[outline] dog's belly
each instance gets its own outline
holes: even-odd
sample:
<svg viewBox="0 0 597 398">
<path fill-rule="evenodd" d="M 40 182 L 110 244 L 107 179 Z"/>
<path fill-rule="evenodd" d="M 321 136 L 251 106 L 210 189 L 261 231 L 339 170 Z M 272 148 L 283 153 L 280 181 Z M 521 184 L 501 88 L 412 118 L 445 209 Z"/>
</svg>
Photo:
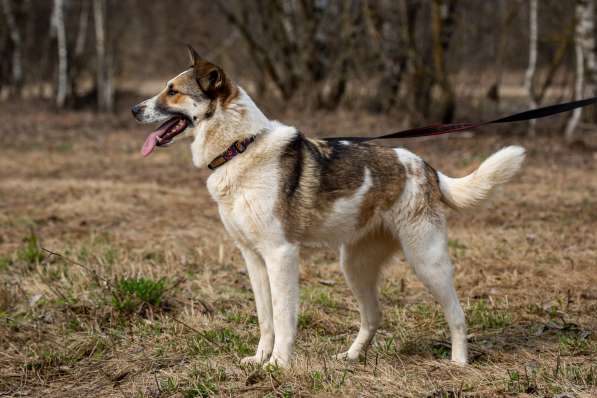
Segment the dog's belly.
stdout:
<svg viewBox="0 0 597 398">
<path fill-rule="evenodd" d="M 309 246 L 318 246 L 323 245 L 336 246 L 340 244 L 356 240 L 365 235 L 370 231 L 381 224 L 381 218 L 377 213 L 365 222 L 361 220 L 362 213 L 360 208 L 356 206 L 352 208 L 344 203 L 340 203 L 335 206 L 333 211 L 327 214 L 323 215 L 321 221 L 316 223 L 306 230 L 302 239 L 302 243 Z"/>
</svg>

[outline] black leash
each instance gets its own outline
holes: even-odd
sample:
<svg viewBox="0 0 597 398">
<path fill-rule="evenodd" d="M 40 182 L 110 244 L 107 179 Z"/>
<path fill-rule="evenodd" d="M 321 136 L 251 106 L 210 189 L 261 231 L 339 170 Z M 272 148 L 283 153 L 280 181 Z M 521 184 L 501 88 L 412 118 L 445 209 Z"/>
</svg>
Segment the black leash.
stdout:
<svg viewBox="0 0 597 398">
<path fill-rule="evenodd" d="M 325 138 L 325 140 L 343 140 L 359 142 L 381 139 L 404 138 L 409 138 L 431 136 L 474 129 L 486 125 L 507 123 L 525 121 L 541 118 L 557 114 L 588 106 L 597 103 L 597 96 L 591 98 L 558 104 L 534 109 L 515 114 L 505 117 L 490 121 L 474 123 L 461 123 L 437 124 L 395 132 L 380 136 L 366 137 L 359 136 L 355 137 L 333 137 Z"/>
</svg>

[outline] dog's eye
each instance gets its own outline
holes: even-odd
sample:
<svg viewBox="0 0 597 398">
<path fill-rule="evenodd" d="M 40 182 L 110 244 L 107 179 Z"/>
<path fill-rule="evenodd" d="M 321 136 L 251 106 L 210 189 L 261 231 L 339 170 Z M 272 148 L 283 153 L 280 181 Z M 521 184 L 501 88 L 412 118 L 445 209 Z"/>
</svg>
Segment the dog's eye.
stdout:
<svg viewBox="0 0 597 398">
<path fill-rule="evenodd" d="M 178 93 L 177 91 L 173 89 L 169 89 L 167 93 L 168 96 L 173 96 L 177 94 Z"/>
</svg>

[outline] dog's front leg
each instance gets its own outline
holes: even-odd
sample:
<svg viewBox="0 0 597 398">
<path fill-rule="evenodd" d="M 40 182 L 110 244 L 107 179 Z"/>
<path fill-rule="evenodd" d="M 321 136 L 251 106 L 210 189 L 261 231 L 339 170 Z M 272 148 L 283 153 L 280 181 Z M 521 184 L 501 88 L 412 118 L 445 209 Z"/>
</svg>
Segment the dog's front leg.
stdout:
<svg viewBox="0 0 597 398">
<path fill-rule="evenodd" d="M 255 299 L 256 307 L 260 330 L 260 338 L 255 355 L 243 358 L 240 363 L 262 363 L 268 360 L 272 352 L 274 343 L 274 331 L 272 309 L 272 300 L 270 290 L 270 284 L 265 263 L 260 255 L 253 250 L 244 247 L 240 247 L 241 252 L 245 261 Z"/>
<path fill-rule="evenodd" d="M 288 366 L 291 358 L 296 335 L 299 301 L 299 250 L 297 246 L 289 244 L 285 244 L 263 252 L 268 273 L 272 297 L 273 311 L 273 320 L 275 339 L 272 355 L 268 363 L 284 367 Z"/>
</svg>

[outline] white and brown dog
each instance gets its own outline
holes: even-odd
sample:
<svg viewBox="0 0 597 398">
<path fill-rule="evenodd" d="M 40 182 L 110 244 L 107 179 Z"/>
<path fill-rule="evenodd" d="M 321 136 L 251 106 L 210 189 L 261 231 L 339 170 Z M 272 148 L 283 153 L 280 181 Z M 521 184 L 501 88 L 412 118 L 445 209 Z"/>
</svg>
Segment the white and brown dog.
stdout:
<svg viewBox="0 0 597 398">
<path fill-rule="evenodd" d="M 348 141 L 310 139 L 294 128 L 269 119 L 262 113 L 245 91 L 228 78 L 221 68 L 202 58 L 190 47 L 192 66 L 168 82 L 165 90 L 132 108 L 136 120 L 144 123 L 165 122 L 146 139 L 142 152 L 146 157 L 158 146 L 168 145 L 183 132 L 192 135 L 191 153 L 195 167 L 209 166 L 213 171 L 207 182 L 208 191 L 217 203 L 224 226 L 236 243 L 244 258 L 254 293 L 261 336 L 255 355 L 244 359 L 244 363 L 268 363 L 289 366 L 296 336 L 299 304 L 299 253 L 302 245 L 339 245 L 341 269 L 360 306 L 360 330 L 351 347 L 337 357 L 355 360 L 370 343 L 382 320 L 377 294 L 377 285 L 382 265 L 393 257 L 400 247 L 419 278 L 442 306 L 451 332 L 452 360 L 461 364 L 468 362 L 465 319 L 453 283 L 453 268 L 448 253 L 445 221 L 441 203 L 454 208 L 471 206 L 487 196 L 494 186 L 507 182 L 520 168 L 524 158 L 524 149 L 516 146 L 506 147 L 485 160 L 476 171 L 464 178 L 451 178 L 435 170 L 420 158 L 408 150 Z"/>
</svg>

